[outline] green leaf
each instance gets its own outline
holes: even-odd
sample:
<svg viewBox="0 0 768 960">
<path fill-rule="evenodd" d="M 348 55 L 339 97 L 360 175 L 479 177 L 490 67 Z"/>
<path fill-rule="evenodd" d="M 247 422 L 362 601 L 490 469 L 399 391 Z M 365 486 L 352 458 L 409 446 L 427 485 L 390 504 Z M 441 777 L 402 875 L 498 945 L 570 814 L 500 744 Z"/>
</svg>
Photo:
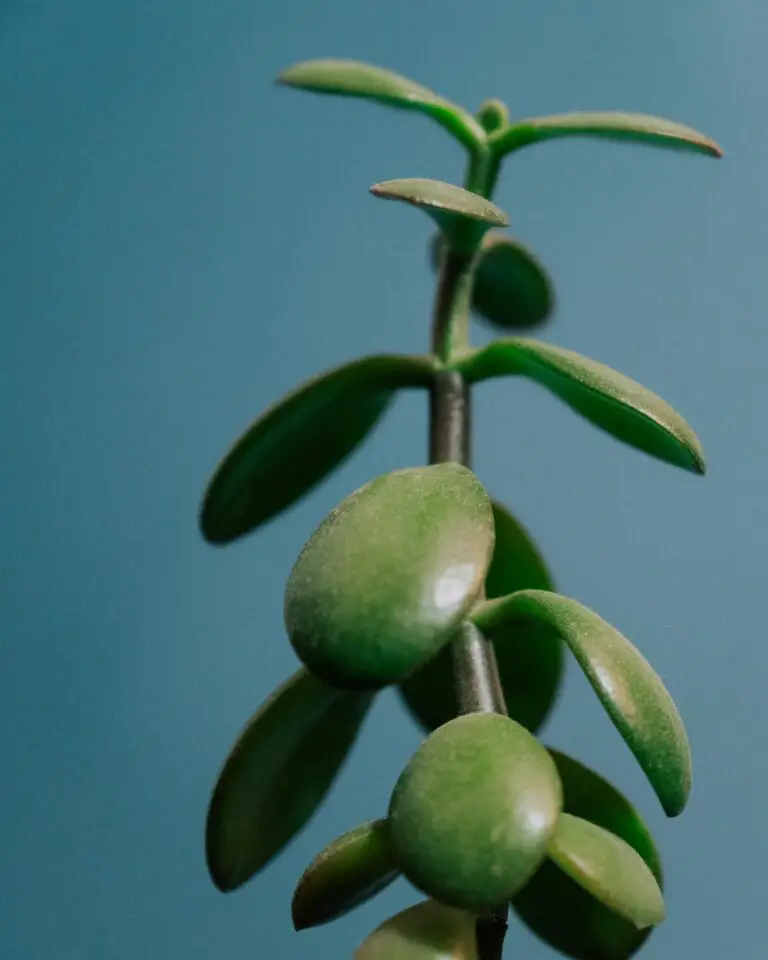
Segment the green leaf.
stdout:
<svg viewBox="0 0 768 960">
<path fill-rule="evenodd" d="M 541 590 L 526 590 L 479 605 L 472 614 L 472 619 L 481 631 L 491 636 L 502 627 L 509 628 L 514 622 L 530 619 L 556 629 L 571 650 L 604 707 L 648 778 L 668 816 L 677 816 L 686 805 L 691 785 L 691 761 L 689 744 L 681 718 L 663 683 L 647 661 L 629 640 L 591 610 L 572 599 Z"/>
<path fill-rule="evenodd" d="M 491 504 L 481 484 L 470 470 L 453 462 L 433 466 L 396 471 L 367 483 L 334 509 L 306 544 L 290 576 L 285 593 L 285 620 L 290 640 L 298 656 L 312 672 L 336 686 L 365 690 L 399 682 L 422 666 L 451 638 L 480 592 L 490 560 L 494 536 Z"/>
<path fill-rule="evenodd" d="M 474 252 L 486 231 L 492 226 L 501 227 L 507 226 L 509 222 L 507 215 L 487 199 L 457 186 L 440 181 L 416 178 L 407 178 L 380 182 L 371 187 L 371 193 L 378 197 L 405 202 L 424 209 L 435 221 L 453 249 L 461 253 L 470 254 Z"/>
<path fill-rule="evenodd" d="M 392 71 L 353 60 L 321 59 L 300 62 L 284 70 L 278 77 L 278 83 L 318 93 L 365 98 L 390 106 L 418 111 L 432 118 L 470 150 L 485 140 L 484 131 L 472 114 L 428 89 Z"/>
<path fill-rule="evenodd" d="M 559 634 L 552 629 L 528 622 L 510 631 L 500 631 L 493 643 L 509 716 L 533 732 L 540 728 L 553 706 L 563 671 L 564 649 Z M 490 599 L 528 588 L 554 590 L 552 578 L 537 548 L 524 528 L 501 503 L 493 503 L 495 537 L 494 551 L 485 586 L 486 596 Z M 430 732 L 459 713 L 453 684 L 451 651 L 445 647 L 420 670 L 401 685 L 400 693 L 415 718 Z"/>
<path fill-rule="evenodd" d="M 333 691 L 302 669 L 297 672 L 264 703 L 242 732 L 226 760 L 211 798 L 206 827 L 206 858 L 214 885 L 224 892 L 236 889 L 260 871 L 301 829 L 320 805 L 350 750 L 372 701 L 370 696 Z"/>
<path fill-rule="evenodd" d="M 561 809 L 561 785 L 552 758 L 530 733 L 513 720 L 497 714 L 474 713 L 458 717 L 434 731 L 415 753 L 397 781 L 389 806 L 391 837 L 403 873 L 418 888 L 446 905 L 481 911 L 512 898 L 543 861 Z"/>
<path fill-rule="evenodd" d="M 626 960 L 642 946 L 650 933 L 650 929 L 640 931 L 635 925 L 611 910 L 579 885 L 551 861 L 547 860 L 514 899 L 512 905 L 515 912 L 536 935 L 556 950 L 576 960 Z M 658 852 L 648 829 L 635 809 L 619 791 L 596 773 L 575 760 L 555 750 L 550 750 L 563 785 L 563 811 L 598 825 L 623 840 L 641 856 L 660 886 L 662 882 L 662 871 Z"/>
<path fill-rule="evenodd" d="M 656 881 L 645 862 L 631 846 L 610 832 L 586 820 L 562 813 L 548 849 L 549 858 L 565 873 L 594 897 L 641 930 L 661 923 L 665 916 L 663 897 Z"/>
<path fill-rule="evenodd" d="M 384 819 L 365 823 L 335 840 L 316 857 L 302 876 L 295 890 L 292 903 L 292 916 L 295 929 L 299 930 L 329 922 L 341 916 L 370 899 L 396 879 L 400 872 L 390 843 L 388 822 Z"/>
<path fill-rule="evenodd" d="M 428 900 L 411 907 L 389 919 L 372 933 L 355 952 L 353 960 L 478 960 L 475 936 L 475 917 L 468 913 Z"/>
<path fill-rule="evenodd" d="M 477 255 L 477 263 L 472 298 L 472 309 L 496 328 L 511 330 L 520 330 L 538 328 L 548 319 L 555 307 L 553 286 L 543 267 L 530 251 L 518 241 L 490 230 L 484 237 Z M 434 269 L 439 268 L 445 243 L 441 235 L 437 233 L 431 242 L 431 262 Z"/>
<path fill-rule="evenodd" d="M 492 134 L 489 140 L 497 155 L 504 155 L 528 145 L 551 139 L 570 136 L 590 136 L 615 140 L 628 140 L 650 145 L 696 152 L 716 157 L 722 156 L 723 152 L 720 146 L 712 139 L 687 126 L 665 119 L 649 115 L 617 112 L 573 112 L 564 114 L 525 119 Z"/>
<path fill-rule="evenodd" d="M 544 386 L 592 423 L 620 440 L 657 458 L 695 473 L 703 474 L 705 470 L 704 456 L 698 438 L 683 418 L 663 400 L 636 382 L 604 365 L 566 349 L 526 338 L 504 338 L 467 354 L 455 366 L 471 383 L 506 375 L 523 375 Z"/>
<path fill-rule="evenodd" d="M 206 492 L 200 516 L 202 534 L 210 543 L 225 544 L 249 533 L 300 499 L 331 471 L 338 467 L 371 430 L 386 408 L 396 390 L 409 387 L 429 387 L 435 370 L 435 361 L 430 357 L 382 355 L 366 357 L 338 367 L 306 382 L 270 408 L 243 434 L 219 466 Z"/>
</svg>

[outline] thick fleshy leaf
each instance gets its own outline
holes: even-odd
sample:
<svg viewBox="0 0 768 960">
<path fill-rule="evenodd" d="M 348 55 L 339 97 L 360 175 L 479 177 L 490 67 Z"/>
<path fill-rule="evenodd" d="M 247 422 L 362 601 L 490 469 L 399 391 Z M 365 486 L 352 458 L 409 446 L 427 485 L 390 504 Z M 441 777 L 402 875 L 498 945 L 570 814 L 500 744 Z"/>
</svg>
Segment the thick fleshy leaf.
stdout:
<svg viewBox="0 0 768 960">
<path fill-rule="evenodd" d="M 389 919 L 372 933 L 355 952 L 353 960 L 478 960 L 475 936 L 475 917 L 469 913 L 428 900 L 411 907 Z"/>
<path fill-rule="evenodd" d="M 563 671 L 564 647 L 557 631 L 529 621 L 507 631 L 501 630 L 494 638 L 494 647 L 509 716 L 533 732 L 540 728 L 553 706 Z M 500 503 L 493 503 L 495 536 L 494 551 L 485 586 L 486 598 L 491 599 L 529 588 L 553 590 L 554 584 L 539 551 L 522 525 Z M 420 670 L 401 685 L 400 692 L 407 706 L 418 721 L 430 731 L 456 716 L 459 711 L 453 683 L 451 651 L 446 647 Z"/>
<path fill-rule="evenodd" d="M 478 255 L 472 297 L 472 309 L 496 328 L 510 330 L 528 330 L 539 327 L 548 319 L 554 308 L 554 291 L 553 286 L 543 267 L 530 251 L 518 241 L 490 230 L 483 238 Z M 431 264 L 435 270 L 439 267 L 446 241 L 438 233 L 431 241 Z"/>
<path fill-rule="evenodd" d="M 617 630 L 592 611 L 575 600 L 546 591 L 527 590 L 481 604 L 473 611 L 472 618 L 481 631 L 491 636 L 500 628 L 507 628 L 515 622 L 530 619 L 556 630 L 571 650 L 601 702 L 647 776 L 668 816 L 677 816 L 686 805 L 691 785 L 691 760 L 689 743 L 681 718 L 670 696 L 659 677 L 633 644 Z"/>
<path fill-rule="evenodd" d="M 489 139 L 497 153 L 503 155 L 533 143 L 562 137 L 585 136 L 632 141 L 650 145 L 696 152 L 716 157 L 722 156 L 723 150 L 714 140 L 691 128 L 676 122 L 650 115 L 615 112 L 574 112 L 564 114 L 525 119 L 503 129 L 497 130 Z"/>
<path fill-rule="evenodd" d="M 514 899 L 512 905 L 516 913 L 535 934 L 555 949 L 575 960 L 627 960 L 643 945 L 652 930 L 642 930 L 607 907 L 573 880 L 549 859 L 542 866 Z M 635 809 L 620 792 L 595 772 L 573 759 L 555 750 L 550 750 L 563 785 L 563 810 L 599 826 L 625 841 L 640 855 L 658 884 L 663 885 L 660 858 L 650 832 Z"/>
<path fill-rule="evenodd" d="M 511 898 L 542 864 L 561 809 L 562 793 L 558 774 L 549 754 L 528 731 L 511 719 L 495 714 L 474 713 L 458 717 L 434 731 L 415 753 L 398 780 L 390 800 L 389 814 L 392 841 L 403 873 L 418 888 L 442 903 L 479 912 Z"/>
<path fill-rule="evenodd" d="M 297 501 L 345 459 L 372 429 L 387 406 L 396 390 L 411 387 L 428 387 L 432 381 L 436 363 L 430 357 L 381 355 L 363 358 L 336 368 L 303 384 L 270 408 L 243 434 L 219 466 L 207 490 L 201 511 L 200 524 L 204 536 L 210 543 L 225 544 L 249 533 Z"/>
<path fill-rule="evenodd" d="M 462 253 L 473 253 L 490 227 L 506 227 L 509 222 L 507 215 L 487 199 L 455 185 L 436 180 L 417 178 L 407 178 L 380 182 L 371 187 L 371 193 L 378 197 L 405 202 L 421 208 L 431 216 L 447 239 L 452 248 Z"/>
<path fill-rule="evenodd" d="M 586 820 L 563 813 L 560 818 L 548 849 L 548 857 L 575 882 L 610 909 L 642 930 L 660 924 L 665 916 L 663 897 L 653 874 L 638 853 L 627 843 L 612 833 Z"/>
<path fill-rule="evenodd" d="M 390 70 L 354 60 L 332 59 L 302 61 L 284 70 L 278 77 L 278 83 L 314 92 L 369 99 L 389 106 L 417 111 L 429 116 L 442 126 L 464 145 L 471 148 L 484 140 L 483 129 L 471 113 L 422 86 Z"/>
<path fill-rule="evenodd" d="M 620 440 L 657 458 L 698 474 L 705 473 L 704 455 L 698 439 L 689 425 L 669 404 L 641 385 L 603 364 L 566 349 L 526 338 L 504 338 L 466 355 L 455 364 L 470 383 L 507 375 L 523 375 L 544 386 L 592 423 Z"/>
<path fill-rule="evenodd" d="M 334 509 L 306 544 L 290 576 L 285 593 L 285 621 L 290 640 L 299 658 L 311 671 L 333 685 L 355 689 L 373 689 L 402 681 L 429 660 L 448 642 L 479 595 L 490 560 L 494 535 L 491 502 L 474 473 L 455 462 L 397 471 L 368 482 Z"/>
<path fill-rule="evenodd" d="M 301 669 L 264 703 L 243 731 L 231 751 L 220 774 L 208 812 L 206 831 L 206 856 L 211 877 L 219 890 L 228 891 L 238 888 L 263 868 L 300 830 L 320 805 L 352 746 L 371 701 L 371 696 L 346 693 L 331 689 Z"/>
<path fill-rule="evenodd" d="M 389 828 L 386 820 L 382 819 L 363 824 L 332 842 L 314 859 L 301 878 L 293 895 L 292 916 L 295 928 L 299 930 L 325 923 L 337 918 L 370 899 L 396 879 L 400 872 L 389 838 Z"/>
</svg>

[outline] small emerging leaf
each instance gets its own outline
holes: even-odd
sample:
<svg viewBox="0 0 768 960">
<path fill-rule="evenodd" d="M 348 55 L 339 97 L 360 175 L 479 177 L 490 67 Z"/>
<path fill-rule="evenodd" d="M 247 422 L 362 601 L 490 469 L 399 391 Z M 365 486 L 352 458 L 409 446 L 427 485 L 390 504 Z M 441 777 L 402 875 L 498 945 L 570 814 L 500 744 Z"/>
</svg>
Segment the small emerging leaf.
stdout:
<svg viewBox="0 0 768 960">
<path fill-rule="evenodd" d="M 527 590 L 477 606 L 471 617 L 481 631 L 491 636 L 499 629 L 521 620 L 531 619 L 557 630 L 571 650 L 604 707 L 648 778 L 668 816 L 677 816 L 686 805 L 691 785 L 691 761 L 689 744 L 681 718 L 662 682 L 645 658 L 622 634 L 592 611 L 576 601 L 556 594 L 538 590 Z"/>
<path fill-rule="evenodd" d="M 714 140 L 685 125 L 665 119 L 649 115 L 617 112 L 574 112 L 565 114 L 526 119 L 493 133 L 489 141 L 498 155 L 504 155 L 528 145 L 546 140 L 570 136 L 588 136 L 618 140 L 627 140 L 651 145 L 696 152 L 716 157 L 722 156 L 723 150 Z"/>
<path fill-rule="evenodd" d="M 348 754 L 371 702 L 371 696 L 334 691 L 301 669 L 264 703 L 243 731 L 231 751 L 220 774 L 209 809 L 206 827 L 206 856 L 211 877 L 218 888 L 224 892 L 236 889 L 262 869 L 301 829 L 321 803 Z"/>
<path fill-rule="evenodd" d="M 475 918 L 472 914 L 429 900 L 420 903 L 399 913 L 377 928 L 354 953 L 354 960 L 478 960 L 475 933 Z"/>
<path fill-rule="evenodd" d="M 592 423 L 622 441 L 659 459 L 698 474 L 705 473 L 704 455 L 698 439 L 689 425 L 670 405 L 640 384 L 602 364 L 566 349 L 526 338 L 504 338 L 465 355 L 455 366 L 471 383 L 506 375 L 523 375 L 544 386 Z"/>
<path fill-rule="evenodd" d="M 556 769 L 548 753 L 529 732 L 509 718 L 496 714 L 473 713 L 455 718 L 432 733 L 412 757 L 396 783 L 390 802 L 389 817 L 393 846 L 404 874 L 415 886 L 442 903 L 480 912 L 512 898 L 542 863 L 562 805 L 562 789 Z"/>
<path fill-rule="evenodd" d="M 433 219 L 448 240 L 451 247 L 461 253 L 470 254 L 474 252 L 486 231 L 492 226 L 501 227 L 507 226 L 509 222 L 507 215 L 487 199 L 457 186 L 440 181 L 416 178 L 407 178 L 380 182 L 370 188 L 374 196 L 405 202 L 424 209 Z"/>
<path fill-rule="evenodd" d="M 365 823 L 335 840 L 316 857 L 302 876 L 295 890 L 292 903 L 292 916 L 295 928 L 299 930 L 325 923 L 337 918 L 370 899 L 396 879 L 400 872 L 390 843 L 388 822 L 384 819 Z"/>
<path fill-rule="evenodd" d="M 663 897 L 653 875 L 641 857 L 626 843 L 612 833 L 586 820 L 562 813 L 548 849 L 549 858 L 564 872 L 589 893 L 616 913 L 628 920 L 641 930 L 661 923 L 665 916 Z"/>
<path fill-rule="evenodd" d="M 480 593 L 492 551 L 494 534 L 491 504 L 480 482 L 471 471 L 457 463 L 444 463 L 428 467 L 399 470 L 376 479 L 357 490 L 332 511 L 305 546 L 290 575 L 285 594 L 285 624 L 296 654 L 314 674 L 339 687 L 371 689 L 402 681 L 429 660 L 447 643 Z"/>
<path fill-rule="evenodd" d="M 554 703 L 563 671 L 564 649 L 559 634 L 550 628 L 530 622 L 516 624 L 513 630 L 498 632 L 493 641 L 500 678 L 509 716 L 534 733 L 543 724 Z M 495 537 L 494 550 L 485 585 L 486 598 L 491 599 L 529 588 L 554 590 L 551 576 L 537 548 L 520 522 L 501 504 L 493 503 Z M 400 692 L 408 708 L 425 729 L 430 731 L 454 718 L 459 711 L 453 683 L 453 667 L 450 649 L 445 648 L 425 666 L 401 685 Z"/>
<path fill-rule="evenodd" d="M 334 469 L 338 467 L 372 429 L 398 389 L 430 386 L 436 365 L 430 357 L 382 355 L 366 357 L 336 368 L 303 384 L 270 408 L 243 434 L 219 466 L 206 492 L 200 516 L 201 531 L 207 540 L 215 544 L 226 544 L 249 533 L 297 501 Z"/>
<path fill-rule="evenodd" d="M 483 129 L 471 113 L 422 86 L 390 70 L 353 60 L 321 59 L 300 62 L 284 70 L 278 77 L 278 83 L 318 93 L 331 94 L 369 99 L 389 106 L 417 111 L 431 117 L 468 148 L 474 147 L 485 139 Z"/>
<path fill-rule="evenodd" d="M 651 931 L 650 927 L 641 931 L 632 923 L 615 913 L 579 885 L 551 861 L 547 860 L 511 903 L 514 911 L 535 934 L 556 950 L 576 960 L 627 960 L 644 944 Z M 620 838 L 639 854 L 660 886 L 662 882 L 660 858 L 652 837 L 637 811 L 617 789 L 592 770 L 564 754 L 550 749 L 563 786 L 563 811 L 598 825 Z"/>
</svg>

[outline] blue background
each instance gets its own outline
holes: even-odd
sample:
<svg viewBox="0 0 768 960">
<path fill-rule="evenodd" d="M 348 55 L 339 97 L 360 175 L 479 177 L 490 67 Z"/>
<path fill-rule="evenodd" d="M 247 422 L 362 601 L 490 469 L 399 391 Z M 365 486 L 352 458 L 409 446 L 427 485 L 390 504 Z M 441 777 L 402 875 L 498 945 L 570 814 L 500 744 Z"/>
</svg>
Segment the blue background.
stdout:
<svg viewBox="0 0 768 960">
<path fill-rule="evenodd" d="M 204 870 L 202 834 L 208 795 L 226 751 L 248 715 L 295 667 L 281 624 L 282 585 L 303 542 L 332 505 L 373 475 L 424 460 L 426 418 L 423 397 L 405 396 L 362 451 L 301 505 L 254 537 L 223 551 L 204 545 L 196 528 L 197 507 L 208 476 L 231 441 L 260 410 L 305 377 L 364 352 L 424 350 L 432 283 L 426 263 L 427 218 L 367 194 L 370 183 L 405 175 L 460 180 L 462 151 L 427 118 L 274 88 L 271 79 L 290 62 L 319 55 L 365 59 L 400 71 L 475 109 L 486 96 L 502 96 L 517 116 L 585 108 L 651 111 L 701 128 L 726 146 L 724 161 L 601 142 L 563 142 L 531 148 L 507 164 L 497 195 L 517 234 L 542 257 L 557 281 L 560 312 L 545 337 L 610 364 L 659 392 L 690 419 L 705 445 L 711 472 L 702 480 L 620 446 L 533 385 L 509 380 L 485 386 L 477 396 L 476 469 L 492 493 L 510 504 L 538 538 L 563 590 L 595 608 L 635 640 L 666 681 L 688 724 L 695 760 L 695 789 L 684 817 L 669 822 L 578 671 L 569 668 L 562 703 L 544 736 L 616 780 L 648 816 L 666 857 L 668 918 L 643 957 L 765 958 L 766 762 L 765 541 L 766 537 L 767 159 L 768 11 L 760 0 L 647 0 L 643 4 L 418 0 L 387 1 L 151 0 L 4 0 L 0 5 L 1 484 L 0 599 L 2 745 L 0 947 L 4 960 L 348 956 L 369 928 L 415 899 L 405 881 L 340 923 L 295 936 L 288 917 L 291 888 L 306 863 L 326 841 L 365 818 L 382 815 L 393 780 L 420 740 L 418 732 L 390 692 L 379 702 L 329 803 L 270 870 L 228 898 L 215 892 Z M 537 960 L 550 954 L 516 926 L 506 955 Z"/>
</svg>

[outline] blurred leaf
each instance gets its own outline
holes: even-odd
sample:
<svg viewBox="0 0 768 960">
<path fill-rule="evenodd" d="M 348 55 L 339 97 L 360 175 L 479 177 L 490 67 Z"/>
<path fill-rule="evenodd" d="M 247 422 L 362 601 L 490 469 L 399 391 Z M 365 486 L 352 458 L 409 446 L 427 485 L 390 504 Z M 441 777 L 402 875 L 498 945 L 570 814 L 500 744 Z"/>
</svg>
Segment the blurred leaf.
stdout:
<svg viewBox="0 0 768 960">
<path fill-rule="evenodd" d="M 433 732 L 420 746 L 398 779 L 390 801 L 389 814 L 392 842 L 403 873 L 416 887 L 445 904 L 480 912 L 512 898 L 542 863 L 562 806 L 561 784 L 551 757 L 533 736 L 515 721 L 497 714 L 475 713 L 455 718 Z"/>
<path fill-rule="evenodd" d="M 424 209 L 434 220 L 452 248 L 463 254 L 473 253 L 487 230 L 492 226 L 500 227 L 507 226 L 509 222 L 507 215 L 487 199 L 457 186 L 436 180 L 412 178 L 380 182 L 370 188 L 373 195 L 386 199 L 402 201 Z"/>
<path fill-rule="evenodd" d="M 548 859 L 514 899 L 512 905 L 516 913 L 536 935 L 555 949 L 575 960 L 627 960 L 641 947 L 651 933 L 650 928 L 642 931 L 597 900 Z M 593 771 L 564 754 L 550 749 L 563 785 L 563 810 L 608 830 L 631 846 L 645 861 L 660 886 L 662 881 L 660 857 L 650 833 L 635 809 L 618 790 Z"/>
<path fill-rule="evenodd" d="M 649 115 L 617 112 L 574 112 L 565 114 L 526 119 L 498 131 L 491 136 L 490 141 L 496 152 L 503 155 L 537 142 L 568 136 L 588 136 L 618 140 L 633 141 L 650 145 L 692 151 L 716 157 L 722 156 L 723 150 L 714 140 L 687 126 L 665 119 Z"/>
<path fill-rule="evenodd" d="M 604 707 L 648 778 L 668 816 L 677 816 L 686 805 L 691 785 L 691 761 L 689 744 L 681 718 L 663 683 L 647 661 L 629 640 L 591 610 L 572 599 L 541 590 L 526 590 L 479 605 L 472 614 L 472 619 L 481 631 L 491 636 L 499 629 L 528 618 L 556 629 L 571 650 Z"/>
<path fill-rule="evenodd" d="M 480 592 L 490 560 L 494 537 L 492 507 L 483 487 L 471 471 L 455 462 L 396 471 L 365 484 L 334 509 L 306 544 L 290 576 L 285 593 L 285 619 L 289 637 L 298 656 L 312 672 L 336 686 L 365 690 L 399 682 L 422 666 L 450 639 Z"/>
<path fill-rule="evenodd" d="M 226 893 L 240 886 L 263 868 L 301 829 L 320 805 L 348 754 L 371 702 L 371 697 L 332 690 L 301 669 L 277 690 L 253 716 L 233 747 L 219 776 L 209 808 L 206 829 L 206 858 L 214 885 Z"/>
<path fill-rule="evenodd" d="M 475 917 L 468 913 L 428 900 L 411 907 L 389 919 L 372 933 L 355 952 L 353 960 L 478 960 L 475 937 Z"/>
<path fill-rule="evenodd" d="M 472 309 L 496 328 L 511 330 L 526 330 L 539 327 L 548 319 L 554 308 L 554 288 L 543 267 L 530 251 L 518 241 L 490 230 L 483 238 L 478 255 L 472 298 Z M 438 233 L 431 240 L 431 263 L 434 269 L 439 268 L 446 241 Z"/>
<path fill-rule="evenodd" d="M 396 879 L 400 872 L 389 839 L 389 828 L 386 820 L 382 819 L 363 824 L 333 841 L 314 859 L 301 878 L 294 893 L 292 904 L 292 916 L 295 929 L 299 930 L 325 923 L 337 918 L 370 899 Z"/>
<path fill-rule="evenodd" d="M 499 99 L 495 98 L 491 98 L 483 102 L 478 110 L 476 117 L 478 121 L 486 133 L 490 134 L 503 127 L 507 126 L 509 122 L 509 116 L 508 109 L 505 103 Z"/>
<path fill-rule="evenodd" d="M 543 723 L 555 700 L 563 670 L 564 651 L 558 632 L 529 621 L 510 630 L 500 630 L 493 642 L 509 716 L 534 733 Z M 486 596 L 490 599 L 528 588 L 553 590 L 554 584 L 541 556 L 526 530 L 501 503 L 493 503 L 495 535 L 494 551 L 485 586 Z M 452 655 L 449 648 L 443 648 L 437 655 L 399 687 L 402 697 L 415 718 L 430 731 L 456 716 L 459 711 L 453 683 Z"/>
<path fill-rule="evenodd" d="M 417 111 L 431 117 L 468 148 L 473 148 L 485 140 L 483 129 L 471 113 L 422 86 L 390 70 L 353 60 L 321 59 L 300 62 L 284 70 L 278 77 L 278 83 L 314 92 L 370 99 L 389 106 Z"/>
<path fill-rule="evenodd" d="M 659 459 L 699 474 L 705 473 L 704 455 L 697 437 L 683 418 L 663 400 L 636 382 L 604 365 L 566 349 L 526 338 L 504 338 L 467 354 L 455 366 L 471 383 L 506 375 L 523 375 L 544 386 L 592 423 L 622 441 Z"/>
<path fill-rule="evenodd" d="M 657 883 L 647 865 L 634 849 L 612 833 L 586 820 L 563 813 L 559 820 L 548 850 L 549 857 L 558 867 L 595 898 L 641 930 L 661 923 L 665 916 L 663 897 Z"/>
<path fill-rule="evenodd" d="M 240 438 L 219 466 L 206 492 L 200 518 L 201 532 L 210 543 L 228 543 L 252 531 L 297 501 L 345 459 L 371 430 L 398 389 L 430 386 L 436 363 L 431 357 L 381 355 L 366 357 L 341 366 L 306 382 L 267 410 Z"/>
</svg>

